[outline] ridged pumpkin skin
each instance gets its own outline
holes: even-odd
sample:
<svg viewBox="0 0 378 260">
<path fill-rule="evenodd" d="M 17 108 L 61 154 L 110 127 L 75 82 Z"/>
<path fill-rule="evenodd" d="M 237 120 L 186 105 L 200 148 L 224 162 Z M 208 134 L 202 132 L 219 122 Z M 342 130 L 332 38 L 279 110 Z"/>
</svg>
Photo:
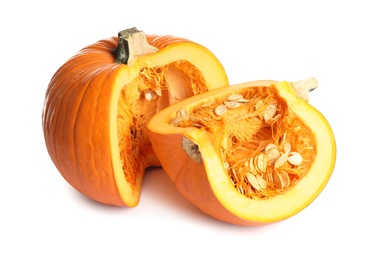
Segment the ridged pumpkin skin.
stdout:
<svg viewBox="0 0 378 260">
<path fill-rule="evenodd" d="M 112 50 L 116 48 L 118 40 L 116 36 L 85 47 L 58 69 L 48 86 L 46 94 L 42 120 L 45 140 L 48 152 L 57 168 L 64 178 L 77 190 L 93 200 L 103 203 L 120 206 L 136 206 L 139 201 L 144 168 L 153 165 L 160 165 L 153 152 L 151 147 L 141 147 L 139 154 L 140 168 L 136 169 L 133 178 L 126 179 L 120 156 L 119 138 L 117 128 L 118 105 L 121 89 L 137 77 L 143 67 L 152 67 L 161 66 L 177 61 L 186 61 L 192 64 L 201 72 L 209 90 L 219 87 L 227 86 L 228 81 L 222 65 L 209 50 L 198 44 L 178 37 L 168 36 L 147 35 L 148 42 L 159 49 L 157 52 L 139 57 L 132 65 L 116 64 Z M 130 141 L 130 134 L 127 128 L 123 137 L 127 146 Z M 133 169 L 133 165 L 128 166 Z"/>
<path fill-rule="evenodd" d="M 296 214 L 310 204 L 324 188 L 330 177 L 333 170 L 336 158 L 336 146 L 331 127 L 322 114 L 296 94 L 289 82 L 264 81 L 254 81 L 212 91 L 189 98 L 163 110 L 154 116 L 149 122 L 148 127 L 153 148 L 163 167 L 181 194 L 205 213 L 219 220 L 239 225 L 261 225 L 280 221 Z M 171 124 L 172 118 L 176 118 L 177 112 L 184 108 L 190 110 L 210 104 L 218 97 L 228 95 L 261 86 L 265 86 L 276 89 L 278 95 L 293 114 L 311 130 L 316 147 L 313 153 L 314 158 L 308 173 L 293 187 L 283 194 L 267 199 L 251 199 L 238 192 L 231 182 L 221 158 L 222 156 L 216 145 L 221 137 L 214 133 L 204 130 L 207 127 L 178 127 Z M 189 155 L 183 147 L 183 139 L 188 140 L 193 144 L 192 150 L 200 153 L 201 161 Z M 231 124 L 239 124 L 237 118 Z"/>
</svg>

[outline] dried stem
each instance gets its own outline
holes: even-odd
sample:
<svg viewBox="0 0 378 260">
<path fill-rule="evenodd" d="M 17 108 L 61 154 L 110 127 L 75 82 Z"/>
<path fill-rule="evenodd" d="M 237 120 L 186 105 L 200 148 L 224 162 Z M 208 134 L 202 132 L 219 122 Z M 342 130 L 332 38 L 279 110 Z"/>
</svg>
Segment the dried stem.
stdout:
<svg viewBox="0 0 378 260">
<path fill-rule="evenodd" d="M 302 80 L 294 82 L 291 82 L 291 84 L 299 97 L 303 99 L 308 102 L 309 100 L 309 98 L 308 93 L 318 87 L 318 83 L 316 79 L 314 78 L 310 78 L 308 79 Z"/>
<path fill-rule="evenodd" d="M 147 42 L 146 36 L 144 32 L 136 29 L 136 27 L 124 30 L 118 33 L 118 46 L 112 51 L 116 58 L 114 62 L 128 65 L 132 65 L 135 61 L 137 57 L 156 52 L 158 49 Z"/>
</svg>

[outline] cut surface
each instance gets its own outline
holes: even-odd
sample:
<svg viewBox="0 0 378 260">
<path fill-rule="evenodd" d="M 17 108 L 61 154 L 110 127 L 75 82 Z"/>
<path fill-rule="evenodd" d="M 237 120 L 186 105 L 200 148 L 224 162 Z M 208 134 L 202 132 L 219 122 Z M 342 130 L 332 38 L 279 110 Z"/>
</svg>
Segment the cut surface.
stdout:
<svg viewBox="0 0 378 260">
<path fill-rule="evenodd" d="M 194 127 L 205 130 L 213 137 L 213 144 L 218 153 L 222 156 L 222 160 L 230 181 L 237 191 L 249 198 L 258 199 L 267 199 L 284 193 L 291 188 L 306 175 L 316 155 L 316 145 L 311 130 L 299 120 L 287 106 L 285 101 L 277 95 L 276 89 L 264 86 L 241 90 L 236 93 L 230 93 L 218 96 L 210 102 L 200 103 L 191 109 L 182 108 L 176 117 L 170 119 L 171 123 L 178 127 Z M 185 117 L 179 116 L 185 111 Z"/>
<path fill-rule="evenodd" d="M 146 67 L 140 68 L 140 75 L 122 88 L 118 104 L 117 129 L 121 163 L 127 182 L 136 187 L 137 181 L 147 166 L 158 166 L 158 162 L 154 158 L 147 130 L 147 122 L 159 111 L 168 106 L 188 97 L 207 91 L 207 87 L 204 79 L 202 75 L 193 65 L 186 61 L 177 61 L 168 65 L 150 68 Z"/>
</svg>

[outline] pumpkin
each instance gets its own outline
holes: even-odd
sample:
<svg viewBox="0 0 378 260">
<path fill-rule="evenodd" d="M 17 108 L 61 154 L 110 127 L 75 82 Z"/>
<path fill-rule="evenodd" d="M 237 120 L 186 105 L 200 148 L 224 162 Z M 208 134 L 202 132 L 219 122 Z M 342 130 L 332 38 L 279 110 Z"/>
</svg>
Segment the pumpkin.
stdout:
<svg viewBox="0 0 378 260">
<path fill-rule="evenodd" d="M 146 127 L 147 122 L 158 111 L 185 98 L 216 88 L 228 85 L 228 80 L 223 67 L 214 54 L 202 45 L 182 38 L 170 36 L 147 35 L 142 31 L 132 28 L 120 32 L 117 37 L 101 40 L 82 49 L 59 68 L 52 78 L 47 88 L 42 118 L 45 141 L 49 155 L 63 177 L 77 190 L 93 200 L 106 204 L 134 207 L 139 203 L 143 175 L 145 167 L 161 165 L 151 147 Z"/>
<path fill-rule="evenodd" d="M 336 159 L 336 146 L 332 129 L 324 116 L 315 108 L 308 103 L 308 92 L 318 86 L 316 79 L 312 78 L 296 82 L 258 81 L 244 83 L 214 90 L 186 99 L 159 112 L 147 123 L 152 146 L 165 171 L 183 196 L 205 213 L 219 220 L 239 225 L 262 225 L 277 222 L 293 216 L 309 205 L 322 191 L 330 178 Z"/>
</svg>

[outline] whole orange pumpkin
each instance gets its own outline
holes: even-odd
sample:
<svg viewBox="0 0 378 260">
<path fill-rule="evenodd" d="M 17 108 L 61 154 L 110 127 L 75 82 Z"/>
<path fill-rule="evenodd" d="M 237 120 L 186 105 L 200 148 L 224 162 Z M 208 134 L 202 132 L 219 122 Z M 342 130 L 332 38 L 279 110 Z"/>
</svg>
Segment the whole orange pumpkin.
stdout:
<svg viewBox="0 0 378 260">
<path fill-rule="evenodd" d="M 188 97 L 202 93 L 212 89 L 228 85 L 228 80 L 223 67 L 213 53 L 203 46 L 185 39 L 169 36 L 146 35 L 134 27 L 119 33 L 118 37 L 101 40 L 82 49 L 59 68 L 51 80 L 47 89 L 42 119 L 44 135 L 47 148 L 52 160 L 63 177 L 76 189 L 90 198 L 99 202 L 113 205 L 134 207 L 139 201 L 144 169 L 149 166 L 157 166 L 161 164 L 153 152 L 146 128 L 147 123 L 154 114 L 166 107 Z"/>
</svg>

